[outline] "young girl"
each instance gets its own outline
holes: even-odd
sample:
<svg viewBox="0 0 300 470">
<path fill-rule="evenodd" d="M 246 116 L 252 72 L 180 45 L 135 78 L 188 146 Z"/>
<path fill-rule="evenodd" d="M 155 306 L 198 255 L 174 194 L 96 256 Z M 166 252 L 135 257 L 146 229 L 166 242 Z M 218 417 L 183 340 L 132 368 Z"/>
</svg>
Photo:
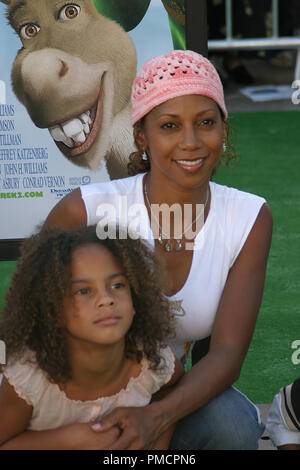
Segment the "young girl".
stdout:
<svg viewBox="0 0 300 470">
<path fill-rule="evenodd" d="M 0 442 L 3 448 L 19 448 L 19 435 L 23 435 L 22 448 L 27 448 L 23 432 L 50 430 L 70 426 L 70 439 L 74 437 L 79 423 L 96 422 L 116 407 L 137 407 L 147 405 L 153 396 L 163 385 L 172 383 L 181 370 L 177 362 L 175 373 L 175 359 L 169 348 L 164 346 L 163 339 L 171 334 L 171 316 L 167 303 L 160 290 L 157 266 L 154 258 L 141 242 L 129 239 L 99 240 L 94 226 L 71 231 L 57 229 L 47 230 L 31 237 L 23 245 L 21 258 L 7 294 L 0 330 L 0 338 L 5 342 L 8 362 L 3 369 L 3 377 L 0 389 Z M 90 444 L 91 448 L 106 449 L 121 431 L 117 428 L 107 433 L 94 433 L 87 428 L 87 432 L 94 435 L 94 442 Z M 167 448 L 169 431 L 154 448 Z M 45 433 L 44 448 L 51 448 L 51 432 Z"/>
</svg>

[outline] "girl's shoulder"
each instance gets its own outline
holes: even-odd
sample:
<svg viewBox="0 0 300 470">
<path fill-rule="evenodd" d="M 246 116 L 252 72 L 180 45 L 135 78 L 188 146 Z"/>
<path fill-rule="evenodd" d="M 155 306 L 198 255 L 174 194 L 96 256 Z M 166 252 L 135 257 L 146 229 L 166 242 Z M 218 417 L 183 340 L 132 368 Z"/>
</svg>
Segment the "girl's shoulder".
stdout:
<svg viewBox="0 0 300 470">
<path fill-rule="evenodd" d="M 175 371 L 175 358 L 169 346 L 160 349 L 160 362 L 156 368 L 153 368 L 151 362 L 144 355 L 141 362 L 138 375 L 130 375 L 126 386 L 114 395 L 103 399 L 109 401 L 111 401 L 117 406 L 123 406 L 127 404 L 127 406 L 137 406 L 150 401 L 153 394 L 160 390 L 160 388 L 169 383 Z M 133 366 L 131 370 L 135 370 Z"/>
<path fill-rule="evenodd" d="M 172 351 L 169 346 L 160 349 L 160 362 L 157 367 L 158 368 L 152 369 L 151 366 L 150 361 L 144 357 L 142 370 L 140 374 L 137 378 L 140 384 L 147 386 L 151 385 L 153 389 L 152 393 L 154 393 L 160 389 L 164 385 L 168 383 L 173 375 L 175 370 L 175 357 Z"/>
<path fill-rule="evenodd" d="M 3 374 L 19 396 L 26 401 L 29 405 L 33 406 L 43 393 L 45 389 L 50 383 L 46 376 L 46 374 L 41 370 L 36 361 L 35 353 L 27 348 L 21 357 L 16 359 L 11 358 L 3 368 Z"/>
</svg>

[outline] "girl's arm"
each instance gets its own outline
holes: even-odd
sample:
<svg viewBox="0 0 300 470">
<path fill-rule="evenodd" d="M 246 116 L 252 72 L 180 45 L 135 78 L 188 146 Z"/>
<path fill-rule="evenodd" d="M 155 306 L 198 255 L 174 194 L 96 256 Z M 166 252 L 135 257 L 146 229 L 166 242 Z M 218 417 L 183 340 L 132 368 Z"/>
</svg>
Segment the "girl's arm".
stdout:
<svg viewBox="0 0 300 470">
<path fill-rule="evenodd" d="M 0 445 L 21 433 L 27 428 L 32 412 L 32 407 L 26 403 L 26 401 L 20 398 L 13 388 L 9 383 L 5 377 L 3 377 L 0 387 Z"/>
<path fill-rule="evenodd" d="M 119 428 L 113 427 L 100 434 L 96 434 L 91 428 L 90 423 L 83 423 L 75 424 L 52 430 L 40 431 L 26 431 L 32 412 L 32 407 L 19 397 L 12 386 L 8 382 L 4 376 L 0 389 L 0 449 L 5 450 L 40 450 L 86 449 L 95 450 L 107 450 L 116 440 L 120 434 Z M 180 362 L 176 359 L 174 373 L 170 381 L 158 392 L 153 397 L 153 399 L 160 399 L 167 394 L 170 389 L 179 379 L 184 373 L 183 368 Z M 170 440 L 173 433 L 173 425 L 168 430 L 161 435 L 152 449 L 158 450 L 167 449 Z"/>
<path fill-rule="evenodd" d="M 112 427 L 107 431 L 99 435 L 92 430 L 90 423 L 79 423 L 51 430 L 41 431 L 26 431 L 7 441 L 0 446 L 0 450 L 109 450 L 120 434 L 120 430 L 116 427 Z"/>
<path fill-rule="evenodd" d="M 128 409 L 122 408 L 115 410 L 101 421 L 102 429 L 107 429 L 112 425 L 119 425 L 123 432 L 114 448 L 121 449 L 151 448 L 154 441 L 170 426 L 185 416 L 209 402 L 237 380 L 252 337 L 262 297 L 264 284 L 267 260 L 271 242 L 272 226 L 272 217 L 269 207 L 264 204 L 240 253 L 229 273 L 218 308 L 211 337 L 210 349 L 207 355 L 187 372 L 166 398 L 153 403 L 142 409 Z"/>
<path fill-rule="evenodd" d="M 25 401 L 18 396 L 14 389 L 4 377 L 0 386 L 0 450 L 37 450 L 54 449 L 58 450 L 63 449 L 89 449 L 102 450 L 109 449 L 112 444 L 119 436 L 120 432 L 118 428 L 114 427 L 98 436 L 91 428 L 90 423 L 76 424 L 48 431 L 26 431 L 32 414 L 32 406 L 28 405 Z"/>
</svg>

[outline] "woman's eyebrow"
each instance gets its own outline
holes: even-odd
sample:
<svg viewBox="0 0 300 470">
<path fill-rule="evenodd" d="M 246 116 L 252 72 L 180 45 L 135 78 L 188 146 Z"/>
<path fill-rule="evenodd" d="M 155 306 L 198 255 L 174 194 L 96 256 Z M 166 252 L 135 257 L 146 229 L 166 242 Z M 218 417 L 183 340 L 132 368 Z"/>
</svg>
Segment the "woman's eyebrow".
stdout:
<svg viewBox="0 0 300 470">
<path fill-rule="evenodd" d="M 179 117 L 180 115 L 181 114 L 169 113 L 163 113 L 158 117 Z M 208 112 L 215 112 L 215 109 L 211 108 L 207 108 L 207 109 L 199 111 L 196 116 L 204 114 Z"/>
</svg>

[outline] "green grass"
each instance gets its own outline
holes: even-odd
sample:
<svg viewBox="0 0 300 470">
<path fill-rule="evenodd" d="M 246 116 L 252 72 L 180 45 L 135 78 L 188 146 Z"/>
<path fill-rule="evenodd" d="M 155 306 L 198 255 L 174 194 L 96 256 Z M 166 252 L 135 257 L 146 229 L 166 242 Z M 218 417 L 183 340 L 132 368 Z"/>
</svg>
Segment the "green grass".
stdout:
<svg viewBox="0 0 300 470">
<path fill-rule="evenodd" d="M 300 339 L 300 304 L 299 300 L 300 260 L 300 189 L 299 181 L 300 169 L 300 112 L 297 110 L 282 112 L 235 113 L 230 116 L 230 122 L 236 131 L 237 139 L 236 147 L 240 158 L 240 164 L 233 169 L 219 168 L 214 181 L 264 196 L 270 205 L 274 220 L 274 231 L 268 266 L 264 295 L 255 333 L 237 387 L 257 403 L 269 403 L 282 385 L 287 384 L 300 375 L 300 366 L 292 363 L 291 358 L 293 351 L 291 347 L 292 342 Z M 1 262 L 0 267 L 0 306 L 15 265 L 15 262 Z"/>
<path fill-rule="evenodd" d="M 214 181 L 264 196 L 271 207 L 274 221 L 273 236 L 263 300 L 254 336 L 237 387 L 257 403 L 269 403 L 281 386 L 290 382 L 299 375 L 300 367 L 292 363 L 291 358 L 293 351 L 291 345 L 294 340 L 300 340 L 300 304 L 299 300 L 300 264 L 300 189 L 299 181 L 300 169 L 300 115 L 298 111 L 251 113 L 236 113 L 231 116 L 231 123 L 237 134 L 237 148 L 240 158 L 240 164 L 233 169 L 219 168 Z"/>
<path fill-rule="evenodd" d="M 8 262 L 0 262 L 0 309 L 2 309 L 4 304 L 4 299 L 5 293 L 9 285 L 11 277 L 15 268 L 17 262 L 11 261 Z"/>
</svg>

